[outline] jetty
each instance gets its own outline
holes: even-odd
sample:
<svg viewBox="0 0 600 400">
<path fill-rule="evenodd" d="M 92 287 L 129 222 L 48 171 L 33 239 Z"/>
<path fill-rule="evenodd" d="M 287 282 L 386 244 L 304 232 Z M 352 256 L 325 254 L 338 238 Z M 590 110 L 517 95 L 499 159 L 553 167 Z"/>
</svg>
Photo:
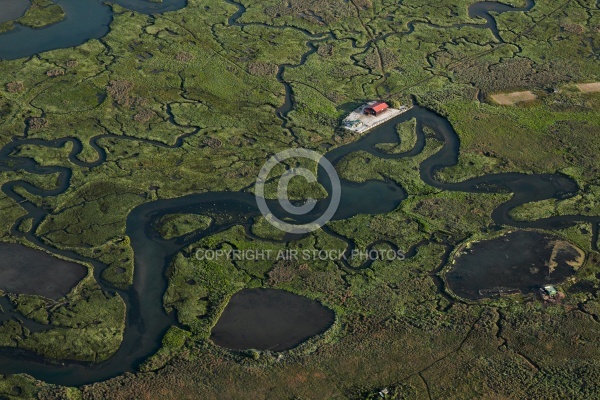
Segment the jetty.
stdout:
<svg viewBox="0 0 600 400">
<path fill-rule="evenodd" d="M 402 106 L 397 109 L 389 107 L 386 102 L 376 101 L 371 101 L 362 105 L 349 114 L 342 122 L 342 125 L 345 129 L 359 133 L 363 133 L 374 128 L 411 109 L 413 106 Z"/>
</svg>

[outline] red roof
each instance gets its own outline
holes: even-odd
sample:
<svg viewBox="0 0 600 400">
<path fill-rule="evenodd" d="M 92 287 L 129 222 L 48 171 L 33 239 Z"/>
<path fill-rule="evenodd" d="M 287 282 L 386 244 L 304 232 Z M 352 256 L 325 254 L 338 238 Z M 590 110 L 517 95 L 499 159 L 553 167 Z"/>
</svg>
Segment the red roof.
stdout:
<svg viewBox="0 0 600 400">
<path fill-rule="evenodd" d="M 376 112 L 380 112 L 386 110 L 389 106 L 384 102 L 377 102 L 365 108 L 368 108 L 373 110 Z"/>
</svg>

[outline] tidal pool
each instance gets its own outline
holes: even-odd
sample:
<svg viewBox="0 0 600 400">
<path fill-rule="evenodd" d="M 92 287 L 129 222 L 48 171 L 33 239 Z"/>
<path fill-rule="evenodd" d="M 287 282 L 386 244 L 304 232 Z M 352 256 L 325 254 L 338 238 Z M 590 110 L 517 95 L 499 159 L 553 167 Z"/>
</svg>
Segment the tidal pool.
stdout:
<svg viewBox="0 0 600 400">
<path fill-rule="evenodd" d="M 451 268 L 446 275 L 446 282 L 451 291 L 460 297 L 473 300 L 513 293 L 535 293 L 541 285 L 561 283 L 575 272 L 582 264 L 585 257 L 583 251 L 562 238 L 534 231 L 515 231 L 493 239 L 473 243 L 456 254 Z"/>
<path fill-rule="evenodd" d="M 63 260 L 52 256 L 42 251 L 11 243 L 0 243 L 0 290 L 10 293 L 38 295 L 52 299 L 58 299 L 68 294 L 70 290 L 74 286 L 86 276 L 88 271 L 83 265 Z"/>
<path fill-rule="evenodd" d="M 233 295 L 229 303 L 212 331 L 211 339 L 215 344 L 232 349 L 251 349 L 280 351 L 292 349 L 309 338 L 324 332 L 333 324 L 335 317 L 334 312 L 316 301 L 283 290 L 267 289 L 245 289 Z"/>
</svg>

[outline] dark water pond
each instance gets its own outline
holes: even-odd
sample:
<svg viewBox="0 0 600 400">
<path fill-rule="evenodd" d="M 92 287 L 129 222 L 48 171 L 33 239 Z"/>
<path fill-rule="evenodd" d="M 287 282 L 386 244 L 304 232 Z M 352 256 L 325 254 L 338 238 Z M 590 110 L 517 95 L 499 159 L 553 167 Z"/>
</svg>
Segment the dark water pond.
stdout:
<svg viewBox="0 0 600 400">
<path fill-rule="evenodd" d="M 10 293 L 38 295 L 53 299 L 58 299 L 68 294 L 71 288 L 84 278 L 88 271 L 83 265 L 53 257 L 42 251 L 29 248 L 18 244 L 0 243 L 0 290 Z"/>
<path fill-rule="evenodd" d="M 279 351 L 288 350 L 295 347 L 309 338 L 324 332 L 333 324 L 335 317 L 334 312 L 316 301 L 283 290 L 267 289 L 245 289 L 235 294 L 232 298 L 212 331 L 211 340 L 218 345 L 232 349 L 253 349 Z"/>
<path fill-rule="evenodd" d="M 568 242 L 558 237 L 533 231 L 517 231 L 497 238 L 473 243 L 458 254 L 451 269 L 446 275 L 446 280 L 449 287 L 456 295 L 468 299 L 475 300 L 495 296 L 504 293 L 532 293 L 537 291 L 541 285 L 559 283 L 575 273 L 576 269 L 581 265 L 584 259 L 584 255 L 582 251 Z"/>
<path fill-rule="evenodd" d="M 0 0 L 0 23 L 14 20 L 20 18 L 30 6 L 29 0 Z"/>
</svg>

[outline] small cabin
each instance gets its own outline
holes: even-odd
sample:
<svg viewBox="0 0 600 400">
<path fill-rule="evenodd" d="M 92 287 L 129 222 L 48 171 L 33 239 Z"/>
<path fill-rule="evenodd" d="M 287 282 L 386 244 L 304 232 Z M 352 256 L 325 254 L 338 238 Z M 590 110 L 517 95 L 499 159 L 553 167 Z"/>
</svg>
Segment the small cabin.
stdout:
<svg viewBox="0 0 600 400">
<path fill-rule="evenodd" d="M 376 102 L 374 103 L 369 105 L 364 108 L 364 113 L 368 115 L 371 115 L 376 116 L 389 108 L 388 104 L 384 102 Z"/>
<path fill-rule="evenodd" d="M 558 294 L 558 292 L 556 288 L 552 285 L 544 285 L 542 288 L 542 289 L 547 296 L 554 296 Z"/>
</svg>

